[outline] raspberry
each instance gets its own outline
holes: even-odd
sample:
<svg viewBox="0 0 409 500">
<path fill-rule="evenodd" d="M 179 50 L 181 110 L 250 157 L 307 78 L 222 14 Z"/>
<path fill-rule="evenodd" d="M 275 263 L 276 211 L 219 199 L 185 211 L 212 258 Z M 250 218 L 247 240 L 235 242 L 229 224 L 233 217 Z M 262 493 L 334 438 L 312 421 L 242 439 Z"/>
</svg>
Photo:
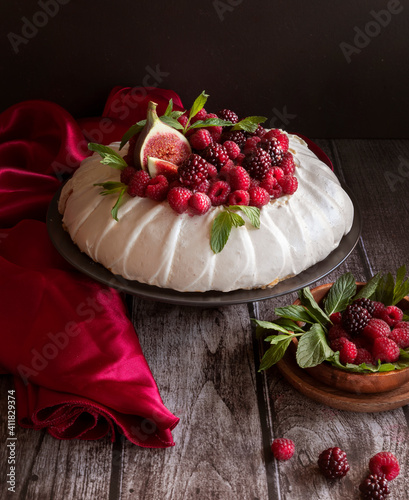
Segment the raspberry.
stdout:
<svg viewBox="0 0 409 500">
<path fill-rule="evenodd" d="M 240 153 L 240 148 L 238 144 L 233 141 L 225 141 L 223 144 L 223 145 L 226 149 L 230 159 L 234 160 Z"/>
<path fill-rule="evenodd" d="M 263 136 L 269 140 L 273 138 L 277 139 L 283 153 L 287 153 L 289 145 L 289 141 L 288 137 L 285 133 L 278 129 L 271 129 Z"/>
<path fill-rule="evenodd" d="M 278 181 L 284 176 L 284 172 L 280 167 L 274 166 L 276 167 L 272 167 L 272 169 L 271 169 L 274 176 Z"/>
<path fill-rule="evenodd" d="M 368 364 L 374 364 L 374 362 L 371 354 L 367 349 L 363 348 L 358 348 L 357 351 L 357 355 L 354 361 L 354 364 L 359 365 L 363 363 Z"/>
<path fill-rule="evenodd" d="M 148 184 L 151 179 L 149 173 L 142 170 L 138 170 L 131 179 L 128 187 L 128 191 L 129 195 L 133 197 L 137 196 L 142 197 L 146 197 L 146 188 Z"/>
<path fill-rule="evenodd" d="M 228 153 L 225 147 L 218 143 L 213 143 L 206 147 L 203 153 L 203 157 L 210 163 L 216 166 L 218 170 L 224 165 L 226 164 L 229 159 Z"/>
<path fill-rule="evenodd" d="M 209 210 L 211 206 L 211 202 L 209 197 L 205 194 L 200 192 L 196 192 L 189 198 L 188 203 L 190 210 L 193 215 L 201 215 L 205 214 Z"/>
<path fill-rule="evenodd" d="M 217 168 L 213 165 L 214 164 L 208 163 L 208 176 L 209 178 L 213 178 L 217 177 L 218 173 Z"/>
<path fill-rule="evenodd" d="M 246 169 L 241 166 L 237 166 L 230 169 L 229 174 L 230 185 L 233 190 L 248 190 L 250 186 L 250 178 L 249 174 Z"/>
<path fill-rule="evenodd" d="M 387 479 L 382 476 L 374 475 L 371 474 L 364 479 L 360 484 L 359 489 L 362 495 L 361 496 L 363 500 L 371 500 L 373 499 L 384 500 L 390 492 Z"/>
<path fill-rule="evenodd" d="M 200 156 L 196 154 L 191 154 L 182 164 L 178 169 L 179 179 L 180 183 L 184 186 L 189 188 L 193 190 L 197 189 L 202 182 L 207 179 L 208 175 L 208 166 L 206 160 Z"/>
<path fill-rule="evenodd" d="M 204 128 L 209 131 L 214 142 L 218 142 L 222 133 L 222 126 L 209 126 Z M 210 113 L 206 115 L 205 120 L 212 118 L 218 118 L 216 114 L 212 113 Z"/>
<path fill-rule="evenodd" d="M 219 179 L 227 182 L 230 183 L 230 175 L 232 171 L 232 170 L 236 168 L 234 164 L 233 164 L 230 159 L 220 170 L 218 174 Z"/>
<path fill-rule="evenodd" d="M 283 194 L 291 195 L 295 193 L 298 187 L 298 181 L 296 177 L 291 175 L 285 175 L 278 181 L 283 190 Z"/>
<path fill-rule="evenodd" d="M 285 175 L 292 175 L 295 171 L 295 164 L 293 156 L 290 152 L 286 152 L 283 156 L 282 160 L 279 166 L 283 171 Z"/>
<path fill-rule="evenodd" d="M 213 206 L 218 206 L 226 203 L 230 194 L 231 190 L 230 186 L 227 182 L 219 180 L 213 183 L 210 187 L 207 194 L 210 199 Z"/>
<path fill-rule="evenodd" d="M 250 196 L 248 191 L 244 190 L 234 190 L 229 196 L 228 201 L 229 205 L 249 205 L 250 200 Z"/>
<path fill-rule="evenodd" d="M 375 301 L 373 301 L 373 305 L 374 309 L 373 314 L 372 312 L 373 317 L 377 318 L 381 318 L 382 312 L 384 311 L 385 307 L 385 306 L 383 303 Z"/>
<path fill-rule="evenodd" d="M 244 146 L 246 142 L 246 136 L 243 131 L 237 130 L 236 131 L 232 131 L 224 132 L 221 137 L 221 142 L 232 141 L 239 145 L 240 148 L 244 147 Z"/>
<path fill-rule="evenodd" d="M 258 149 L 247 154 L 246 155 L 243 161 L 242 166 L 249 172 L 250 176 L 260 181 L 264 179 L 271 166 L 271 159 L 268 153 L 262 149 L 258 148 Z"/>
<path fill-rule="evenodd" d="M 265 205 L 270 201 L 270 196 L 269 194 L 264 188 L 260 187 L 252 187 L 249 189 L 250 203 L 249 201 L 250 206 L 254 206 L 260 208 Z"/>
<path fill-rule="evenodd" d="M 278 438 L 273 440 L 271 447 L 272 452 L 275 458 L 279 460 L 289 460 L 293 456 L 295 448 L 294 442 L 292 440 L 283 438 Z"/>
<path fill-rule="evenodd" d="M 408 329 L 409 331 L 409 322 L 405 321 L 401 321 L 397 323 L 394 327 L 395 328 L 399 328 Z"/>
<path fill-rule="evenodd" d="M 188 115 L 186 114 L 181 115 L 178 119 L 178 122 L 184 127 L 186 127 L 188 120 Z"/>
<path fill-rule="evenodd" d="M 367 298 L 359 298 L 361 299 L 357 299 L 352 303 L 358 305 L 364 308 L 373 316 L 373 315 L 375 308 L 375 303 L 371 300 Z"/>
<path fill-rule="evenodd" d="M 403 317 L 403 313 L 401 309 L 395 306 L 388 306 L 383 310 L 381 314 L 381 318 L 388 323 L 388 325 L 392 327 L 396 324 L 401 321 Z"/>
<path fill-rule="evenodd" d="M 390 333 L 390 328 L 386 322 L 380 319 L 372 318 L 368 323 L 362 330 L 362 335 L 372 341 L 379 337 L 388 337 Z"/>
<path fill-rule="evenodd" d="M 345 337 L 340 337 L 330 341 L 330 348 L 335 352 L 339 351 L 340 352 L 343 347 L 346 343 L 351 342 Z"/>
<path fill-rule="evenodd" d="M 386 337 L 379 337 L 375 339 L 373 344 L 372 353 L 373 357 L 376 362 L 379 360 L 382 362 L 396 362 L 399 358 L 400 354 L 400 350 L 397 344 L 392 340 Z"/>
<path fill-rule="evenodd" d="M 391 481 L 399 475 L 400 469 L 398 460 L 395 455 L 390 452 L 383 451 L 378 453 L 371 458 L 369 462 L 369 469 L 371 473 L 380 476 L 384 476 L 386 480 Z"/>
<path fill-rule="evenodd" d="M 128 185 L 131 179 L 136 172 L 136 170 L 134 167 L 128 166 L 121 171 L 120 180 L 123 183 Z"/>
<path fill-rule="evenodd" d="M 336 324 L 332 326 L 331 326 L 328 332 L 328 338 L 330 341 L 343 337 L 349 339 L 347 340 L 351 340 L 350 336 L 342 326 L 341 324 Z"/>
<path fill-rule="evenodd" d="M 353 336 L 360 334 L 363 329 L 368 323 L 371 318 L 371 316 L 368 311 L 360 306 L 351 304 L 346 309 L 343 314 L 342 323 L 345 330 Z"/>
<path fill-rule="evenodd" d="M 192 191 L 187 188 L 183 187 L 174 187 L 169 190 L 167 197 L 168 202 L 172 209 L 178 213 L 182 213 L 186 211 L 188 207 L 188 201 L 192 195 Z"/>
<path fill-rule="evenodd" d="M 330 320 L 334 325 L 338 325 L 341 324 L 342 319 L 342 315 L 341 312 L 335 312 L 337 313 L 332 313 L 330 316 Z"/>
<path fill-rule="evenodd" d="M 205 108 L 201 108 L 191 120 L 191 123 L 193 123 L 200 120 L 204 120 L 205 119 L 207 115 L 207 110 L 206 112 Z"/>
<path fill-rule="evenodd" d="M 345 452 L 338 447 L 334 447 L 323 451 L 319 456 L 318 465 L 320 469 L 324 476 L 330 479 L 337 479 L 345 476 L 349 470 L 349 465 L 347 461 L 347 457 Z"/>
<path fill-rule="evenodd" d="M 280 146 L 279 141 L 274 137 L 268 140 L 268 131 L 263 137 L 261 141 L 258 143 L 258 147 L 266 151 L 270 155 L 272 166 L 278 166 L 282 160 L 283 152 Z"/>
<path fill-rule="evenodd" d="M 278 196 L 276 196 L 278 192 L 282 195 L 282 190 L 281 186 L 279 186 L 277 179 L 273 176 L 269 175 L 269 171 L 263 181 L 260 182 L 260 187 L 264 188 L 268 192 L 270 196 L 276 197 Z"/>
<path fill-rule="evenodd" d="M 207 178 L 206 180 L 202 181 L 198 186 L 195 191 L 203 193 L 207 193 L 208 190 L 210 186 L 210 182 Z"/>
<path fill-rule="evenodd" d="M 357 355 L 357 348 L 355 344 L 352 342 L 349 341 L 345 342 L 340 351 L 339 359 L 342 364 L 353 363 L 354 363 L 355 359 Z"/>
<path fill-rule="evenodd" d="M 252 136 L 248 138 L 247 139 L 243 147 L 244 152 L 248 152 L 256 149 L 257 148 L 257 144 L 260 142 L 261 138 L 257 136 Z"/>
<path fill-rule="evenodd" d="M 239 120 L 238 115 L 234 112 L 228 109 L 222 109 L 216 113 L 219 118 L 223 120 L 229 121 L 234 124 L 238 122 Z"/>
<path fill-rule="evenodd" d="M 197 150 L 201 150 L 205 149 L 208 145 L 212 143 L 213 141 L 212 137 L 209 131 L 204 129 L 200 129 L 196 131 L 189 137 L 189 141 L 192 147 Z"/>
<path fill-rule="evenodd" d="M 169 185 L 168 181 L 165 176 L 161 175 L 157 175 L 149 181 L 146 187 L 146 196 L 153 200 L 158 202 L 163 201 L 166 199 L 169 189 Z"/>
<path fill-rule="evenodd" d="M 389 338 L 395 342 L 401 349 L 405 349 L 409 347 L 409 329 L 403 328 L 397 328 L 395 327 L 389 335 Z"/>
</svg>

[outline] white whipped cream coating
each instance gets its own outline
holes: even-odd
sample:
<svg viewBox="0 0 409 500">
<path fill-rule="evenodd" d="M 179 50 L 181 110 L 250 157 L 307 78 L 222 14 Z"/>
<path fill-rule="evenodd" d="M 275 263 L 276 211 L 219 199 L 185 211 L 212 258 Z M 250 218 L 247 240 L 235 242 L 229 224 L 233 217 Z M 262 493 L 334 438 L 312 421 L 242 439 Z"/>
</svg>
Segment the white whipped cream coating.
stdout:
<svg viewBox="0 0 409 500">
<path fill-rule="evenodd" d="M 210 290 L 227 291 L 243 288 L 257 288 L 269 285 L 299 273 L 327 257 L 338 245 L 343 236 L 351 229 L 353 218 L 353 204 L 332 171 L 311 152 L 305 142 L 296 136 L 289 135 L 290 144 L 297 166 L 295 174 L 298 180 L 298 188 L 295 194 L 274 200 L 261 209 L 261 228 L 256 230 L 248 221 L 244 226 L 232 229 L 228 242 L 220 253 L 214 254 L 210 247 L 210 232 L 213 221 L 222 208 L 213 206 L 206 215 L 194 216 L 174 212 L 166 201 L 159 203 L 146 198 L 124 196 L 124 201 L 118 212 L 118 222 L 112 218 L 111 211 L 118 195 L 100 196 L 101 188 L 93 184 L 120 180 L 120 171 L 100 163 L 101 157 L 96 153 L 83 161 L 80 167 L 63 188 L 59 202 L 59 209 L 63 216 L 63 224 L 79 248 L 93 259 L 124 278 L 152 285 L 187 292 L 201 292 Z M 118 151 L 119 142 L 109 145 Z M 120 154 L 127 153 L 125 147 Z"/>
</svg>

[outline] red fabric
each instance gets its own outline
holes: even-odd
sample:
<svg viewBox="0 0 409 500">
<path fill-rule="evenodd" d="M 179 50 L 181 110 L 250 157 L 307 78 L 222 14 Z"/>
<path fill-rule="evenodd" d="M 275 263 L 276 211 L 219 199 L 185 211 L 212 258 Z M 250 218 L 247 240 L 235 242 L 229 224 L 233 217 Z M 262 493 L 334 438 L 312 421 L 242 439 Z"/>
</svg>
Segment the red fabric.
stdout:
<svg viewBox="0 0 409 500">
<path fill-rule="evenodd" d="M 49 240 L 45 223 L 46 209 L 64 174 L 74 171 L 88 152 L 81 128 L 87 133 L 94 131 L 110 122 L 109 140 L 119 140 L 127 127 L 145 117 L 147 100 L 155 100 L 162 108 L 172 96 L 178 109 L 181 100 L 173 93 L 156 89 L 140 90 L 138 95 L 144 95 L 145 100 L 135 107 L 128 96 L 137 90 L 116 88 L 110 95 L 102 118 L 81 121 L 80 127 L 70 114 L 56 104 L 44 101 L 29 101 L 13 106 L 0 115 L 0 228 L 0 318 L 0 333 L 2 340 L 0 367 L 3 373 L 14 374 L 17 399 L 17 414 L 20 425 L 36 429 L 47 428 L 50 434 L 61 439 L 95 439 L 110 434 L 113 441 L 115 426 L 134 444 L 149 447 L 165 447 L 174 445 L 171 432 L 179 420 L 164 406 L 119 293 L 95 282 L 74 270 L 60 257 Z M 125 126 L 119 126 L 120 114 L 119 106 L 130 106 Z M 100 142 L 105 142 L 108 135 L 104 132 Z"/>
</svg>

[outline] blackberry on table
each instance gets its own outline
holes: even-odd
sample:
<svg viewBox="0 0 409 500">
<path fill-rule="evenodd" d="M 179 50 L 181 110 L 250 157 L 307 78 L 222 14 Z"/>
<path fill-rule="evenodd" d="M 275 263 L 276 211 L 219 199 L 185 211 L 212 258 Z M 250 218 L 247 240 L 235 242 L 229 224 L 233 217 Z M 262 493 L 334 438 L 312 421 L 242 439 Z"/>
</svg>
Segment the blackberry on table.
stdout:
<svg viewBox="0 0 409 500">
<path fill-rule="evenodd" d="M 346 453 L 338 447 L 334 447 L 323 451 L 319 456 L 318 465 L 320 469 L 324 476 L 330 479 L 337 479 L 342 477 L 346 475 L 350 467 L 348 463 Z"/>
<path fill-rule="evenodd" d="M 373 500 L 371 499 L 384 500 L 388 496 L 390 492 L 388 482 L 383 476 L 379 476 L 375 474 L 374 475 L 370 475 L 362 481 L 359 487 L 361 494 L 363 500 Z"/>
</svg>

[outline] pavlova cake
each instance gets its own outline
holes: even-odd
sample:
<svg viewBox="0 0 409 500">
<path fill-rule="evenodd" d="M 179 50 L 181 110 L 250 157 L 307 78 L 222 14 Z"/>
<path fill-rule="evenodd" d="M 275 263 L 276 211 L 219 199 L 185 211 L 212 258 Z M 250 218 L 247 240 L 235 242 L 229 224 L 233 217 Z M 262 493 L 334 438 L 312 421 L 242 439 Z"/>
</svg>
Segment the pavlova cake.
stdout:
<svg viewBox="0 0 409 500">
<path fill-rule="evenodd" d="M 240 120 L 233 111 L 224 109 L 215 114 L 207 112 L 204 107 L 208 96 L 203 92 L 188 111 L 173 111 L 171 100 L 164 116 L 158 117 L 155 103 L 149 103 L 147 118 L 129 129 L 122 141 L 105 146 L 96 144 L 88 146 L 95 153 L 84 161 L 62 190 L 59 205 L 64 227 L 80 250 L 115 274 L 130 280 L 184 292 L 226 291 L 274 286 L 280 281 L 298 274 L 327 257 L 339 244 L 342 238 L 351 228 L 353 220 L 353 204 L 330 168 L 313 153 L 302 138 L 277 129 L 264 129 L 265 117 L 251 116 Z"/>
</svg>

